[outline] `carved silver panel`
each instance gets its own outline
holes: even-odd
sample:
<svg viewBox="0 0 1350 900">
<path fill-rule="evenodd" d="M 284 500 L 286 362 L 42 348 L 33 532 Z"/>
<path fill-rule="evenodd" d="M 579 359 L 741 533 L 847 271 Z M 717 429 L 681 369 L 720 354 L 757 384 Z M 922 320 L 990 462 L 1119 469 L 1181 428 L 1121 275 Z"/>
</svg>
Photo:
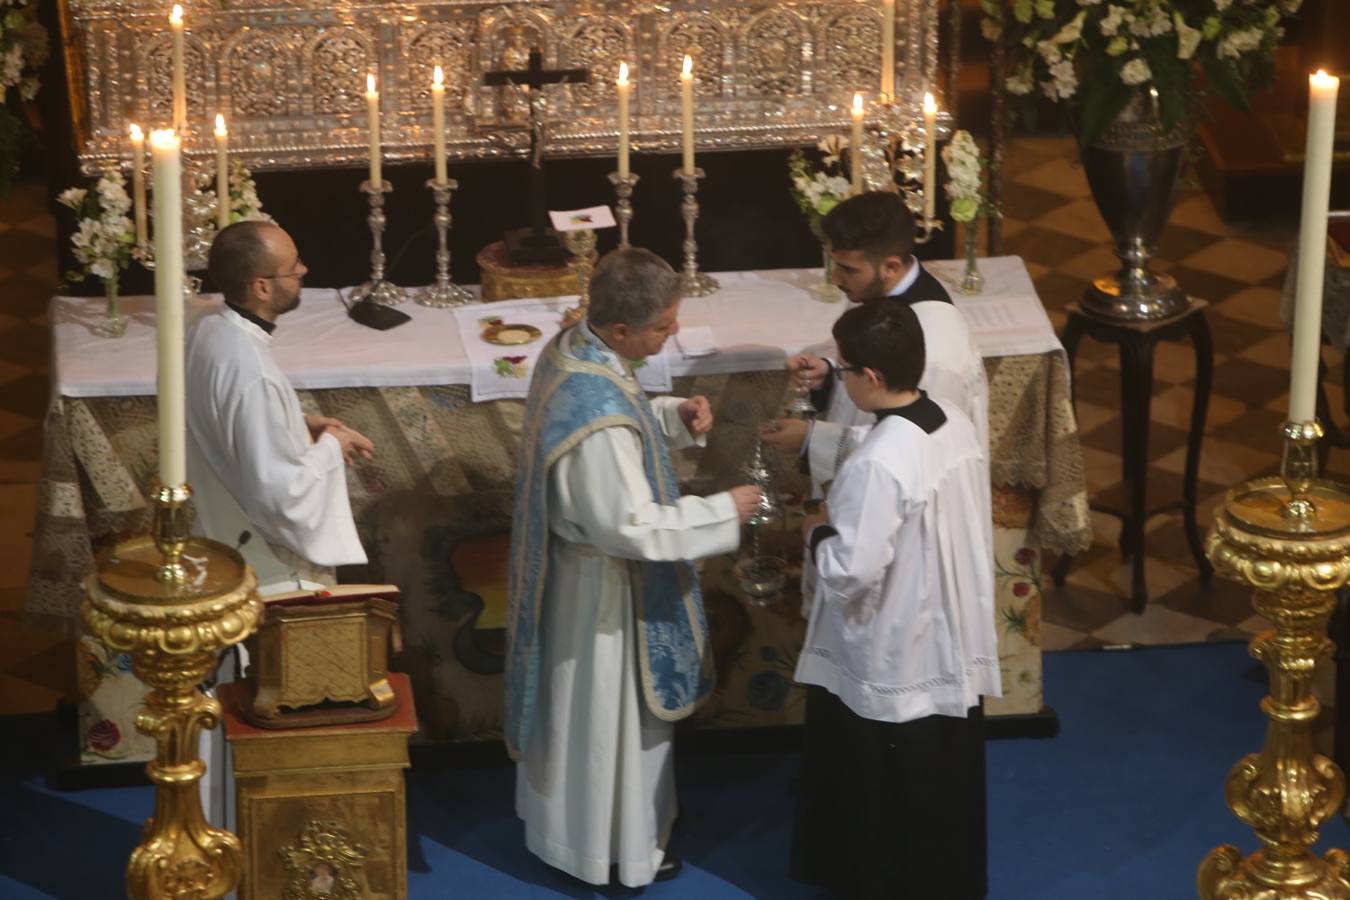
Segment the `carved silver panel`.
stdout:
<svg viewBox="0 0 1350 900">
<path fill-rule="evenodd" d="M 875 96 L 879 83 L 882 0 L 519 0 L 510 3 L 473 0 L 337 0 L 322 6 L 306 0 L 223 0 L 187 5 L 186 63 L 192 152 L 212 149 L 209 121 L 220 111 L 228 117 L 233 150 L 252 168 L 295 168 L 356 164 L 366 159 L 365 75 L 375 72 L 381 89 L 382 137 L 386 160 L 396 162 L 430 158 L 430 68 L 439 63 L 445 69 L 447 150 L 454 159 L 521 156 L 528 152 L 528 102 L 520 88 L 483 86 L 483 74 L 497 68 L 525 68 L 530 47 L 539 46 L 547 68 L 590 68 L 593 83 L 545 87 L 550 154 L 601 155 L 615 153 L 617 125 L 613 83 L 620 60 L 629 63 L 634 86 L 632 127 L 634 152 L 675 151 L 680 136 L 679 67 L 686 51 L 695 57 L 698 146 L 702 150 L 797 145 L 848 127 L 847 107 L 854 90 Z M 70 14 L 69 71 L 78 74 L 76 120 L 82 163 L 91 170 L 105 159 L 127 157 L 127 124 L 162 128 L 170 118 L 170 46 L 164 0 L 63 0 Z M 919 114 L 922 93 L 934 83 L 937 61 L 937 0 L 896 0 L 897 102 Z"/>
</svg>

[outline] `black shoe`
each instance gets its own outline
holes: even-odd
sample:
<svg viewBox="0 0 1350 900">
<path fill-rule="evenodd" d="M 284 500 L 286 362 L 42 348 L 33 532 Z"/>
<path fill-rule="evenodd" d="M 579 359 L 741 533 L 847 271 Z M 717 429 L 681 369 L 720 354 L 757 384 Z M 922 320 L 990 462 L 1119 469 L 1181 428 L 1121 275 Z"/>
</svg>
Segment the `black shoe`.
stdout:
<svg viewBox="0 0 1350 900">
<path fill-rule="evenodd" d="M 671 880 L 680 874 L 682 870 L 682 861 L 676 856 L 666 853 L 661 864 L 659 866 L 653 880 L 658 882 Z"/>
</svg>

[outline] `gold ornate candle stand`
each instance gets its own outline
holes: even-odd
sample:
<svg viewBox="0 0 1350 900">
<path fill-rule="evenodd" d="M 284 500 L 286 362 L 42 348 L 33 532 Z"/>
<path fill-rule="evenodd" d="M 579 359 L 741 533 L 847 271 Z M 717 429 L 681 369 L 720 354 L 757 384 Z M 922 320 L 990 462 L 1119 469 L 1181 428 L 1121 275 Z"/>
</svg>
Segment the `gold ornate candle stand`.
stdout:
<svg viewBox="0 0 1350 900">
<path fill-rule="evenodd" d="M 562 320 L 564 327 L 575 324 L 586 318 L 589 305 L 589 286 L 595 258 L 596 234 L 591 228 L 564 232 L 564 241 L 570 255 L 566 264 L 576 277 L 578 296 L 578 305 L 565 310 Z"/>
<path fill-rule="evenodd" d="M 242 867 L 239 840 L 231 833 L 209 827 L 203 815 L 198 785 L 207 767 L 197 756 L 200 729 L 217 727 L 221 712 L 219 703 L 198 689 L 215 667 L 220 651 L 243 640 L 253 631 L 262 612 L 253 572 L 236 551 L 219 542 L 189 537 L 186 504 L 192 493 L 186 484 L 173 488 L 153 487 L 153 534 L 126 540 L 98 556 L 97 572 L 88 578 L 81 615 L 86 631 L 115 651 L 131 654 L 135 675 L 148 686 L 145 709 L 137 716 L 137 729 L 157 740 L 157 756 L 146 768 L 156 788 L 155 811 L 145 827 L 144 839 L 132 854 L 126 872 L 127 891 L 132 900 L 157 900 L 170 897 L 221 898 L 236 888 Z"/>
<path fill-rule="evenodd" d="M 1316 443 L 1321 431 L 1316 421 L 1286 424 L 1283 476 L 1251 480 L 1228 491 L 1207 541 L 1207 554 L 1220 574 L 1254 587 L 1254 609 L 1271 620 L 1274 628 L 1253 639 L 1249 651 L 1269 669 L 1270 693 L 1261 706 L 1270 720 L 1263 749 L 1240 760 L 1227 777 L 1226 801 L 1237 817 L 1254 829 L 1265 847 L 1246 857 L 1233 845 L 1217 846 L 1202 863 L 1197 874 L 1198 893 L 1205 900 L 1345 900 L 1350 897 L 1350 854 L 1332 849 L 1321 860 L 1310 853 L 1321 823 L 1340 809 L 1345 797 L 1345 778 L 1336 763 L 1312 750 L 1312 726 L 1321 706 L 1312 695 L 1312 680 L 1317 661 L 1331 654 L 1333 647 L 1324 630 L 1335 602 L 1334 591 L 1350 581 L 1350 488 L 1316 478 Z"/>
</svg>

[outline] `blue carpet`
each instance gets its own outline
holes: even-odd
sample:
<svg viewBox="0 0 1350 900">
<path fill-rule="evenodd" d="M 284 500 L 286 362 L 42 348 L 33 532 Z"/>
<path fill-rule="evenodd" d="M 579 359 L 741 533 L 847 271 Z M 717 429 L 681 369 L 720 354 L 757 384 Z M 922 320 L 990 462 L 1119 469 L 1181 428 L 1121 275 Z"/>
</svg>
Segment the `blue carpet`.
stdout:
<svg viewBox="0 0 1350 900">
<path fill-rule="evenodd" d="M 1193 898 L 1195 867 L 1213 845 L 1228 842 L 1252 852 L 1256 838 L 1225 808 L 1223 778 L 1241 754 L 1259 749 L 1265 728 L 1257 703 L 1265 692 L 1264 675 L 1239 644 L 1221 644 L 1134 650 L 1046 654 L 1047 697 L 1060 715 L 1063 731 L 1053 740 L 993 741 L 988 749 L 991 898 L 1013 900 Z M 817 898 L 822 894 L 785 878 L 796 761 L 793 753 L 691 754 L 680 760 L 678 774 L 683 815 L 678 848 L 687 865 L 679 879 L 638 892 L 620 888 L 597 891 L 550 870 L 524 850 L 522 827 L 512 814 L 513 770 L 503 768 L 409 774 L 410 858 L 409 895 L 414 898 L 698 898 L 702 900 Z M 10 900 L 53 897 L 86 900 L 123 897 L 122 868 L 153 802 L 145 787 L 60 793 L 48 789 L 32 764 L 39 737 L 6 727 L 10 774 L 0 781 L 0 897 Z M 1350 845 L 1350 830 L 1339 816 L 1325 825 L 1321 848 Z M 31 752 L 15 757 L 14 738 Z"/>
</svg>

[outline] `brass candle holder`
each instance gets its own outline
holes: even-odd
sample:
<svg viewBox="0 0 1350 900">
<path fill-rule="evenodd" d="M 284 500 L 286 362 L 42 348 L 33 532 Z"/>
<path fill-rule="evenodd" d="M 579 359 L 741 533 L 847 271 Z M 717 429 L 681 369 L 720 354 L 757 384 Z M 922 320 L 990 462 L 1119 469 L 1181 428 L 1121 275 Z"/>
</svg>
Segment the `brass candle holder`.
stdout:
<svg viewBox="0 0 1350 900">
<path fill-rule="evenodd" d="M 631 199 L 634 187 L 639 180 L 639 176 L 632 174 L 621 176 L 617 171 L 609 173 L 608 178 L 615 189 L 617 199 L 615 212 L 620 232 L 619 248 L 626 248 L 630 247 L 628 230 L 633 214 Z"/>
<path fill-rule="evenodd" d="M 563 239 L 570 255 L 567 265 L 577 279 L 579 301 L 577 306 L 569 308 L 564 312 L 562 322 L 565 327 L 573 325 L 585 319 L 589 305 L 589 283 L 593 267 L 593 260 L 596 243 L 596 235 L 593 229 L 581 229 L 573 231 L 564 232 Z"/>
<path fill-rule="evenodd" d="M 683 245 L 684 265 L 680 275 L 681 297 L 707 296 L 720 289 L 719 283 L 712 277 L 698 270 L 695 224 L 699 211 L 697 199 L 698 181 L 705 177 L 704 169 L 696 168 L 691 172 L 678 167 L 672 175 L 682 181 L 683 190 L 682 213 L 685 225 L 686 235 Z"/>
<path fill-rule="evenodd" d="M 473 301 L 473 295 L 466 289 L 452 282 L 450 276 L 450 252 L 448 246 L 448 233 L 452 219 L 449 207 L 452 192 L 458 188 L 457 181 L 450 179 L 440 182 L 432 178 L 425 183 L 432 192 L 435 205 L 433 220 L 438 234 L 438 247 L 435 257 L 437 269 L 436 281 L 419 292 L 415 298 L 415 302 L 424 306 L 436 308 L 449 308 L 461 306 Z"/>
<path fill-rule="evenodd" d="M 242 850 L 235 834 L 210 827 L 203 816 L 198 783 L 207 769 L 197 752 L 200 730 L 218 726 L 221 704 L 198 689 L 216 667 L 220 651 L 252 634 L 263 611 L 254 574 L 235 550 L 221 543 L 189 536 L 186 504 L 192 495 L 189 486 L 152 486 L 151 492 L 153 519 L 151 535 L 129 539 L 99 554 L 96 573 L 88 577 L 80 616 L 86 631 L 114 651 L 130 654 L 136 676 L 148 686 L 144 710 L 137 715 L 136 728 L 157 740 L 157 756 L 146 768 L 156 792 L 155 810 L 126 868 L 126 889 L 131 900 L 157 900 L 168 897 L 222 898 L 237 887 L 242 869 Z"/>
<path fill-rule="evenodd" d="M 387 281 L 385 275 L 385 255 L 382 248 L 382 237 L 386 224 L 384 209 L 384 195 L 392 192 L 392 184 L 382 180 L 380 185 L 374 186 L 368 180 L 362 182 L 359 189 L 367 195 L 370 209 L 367 220 L 372 235 L 371 268 L 371 279 L 353 292 L 354 300 L 358 302 L 368 299 L 380 305 L 395 306 L 404 302 L 407 298 L 406 290 Z"/>
<path fill-rule="evenodd" d="M 1198 893 L 1205 900 L 1270 900 L 1350 898 L 1350 854 L 1332 849 L 1320 860 L 1308 850 L 1316 841 L 1320 824 L 1340 809 L 1345 797 L 1345 777 L 1335 762 L 1313 751 L 1311 731 L 1321 706 L 1311 692 L 1315 664 L 1334 650 L 1324 630 L 1335 603 L 1335 591 L 1350 581 L 1350 489 L 1317 477 L 1316 444 L 1322 429 L 1315 420 L 1284 425 L 1285 451 L 1281 476 L 1251 480 L 1230 490 L 1207 538 L 1207 555 L 1221 575 L 1254 587 L 1254 609 L 1272 621 L 1273 629 L 1252 639 L 1249 652 L 1268 667 L 1271 693 L 1261 704 L 1270 720 L 1263 749 L 1240 760 L 1227 777 L 1225 797 L 1235 815 L 1254 829 L 1265 847 L 1246 857 L 1233 845 L 1217 846 L 1201 863 L 1197 876 Z"/>
</svg>

